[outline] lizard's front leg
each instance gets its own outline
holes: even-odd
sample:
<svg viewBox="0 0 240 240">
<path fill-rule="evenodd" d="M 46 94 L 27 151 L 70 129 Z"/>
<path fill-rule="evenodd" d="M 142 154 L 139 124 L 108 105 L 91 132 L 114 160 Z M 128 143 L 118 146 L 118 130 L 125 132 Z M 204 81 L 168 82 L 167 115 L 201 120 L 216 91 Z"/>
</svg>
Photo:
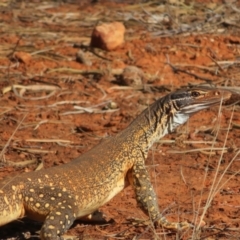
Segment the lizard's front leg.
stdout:
<svg viewBox="0 0 240 240">
<path fill-rule="evenodd" d="M 159 207 L 157 202 L 157 198 L 152 185 L 150 181 L 149 175 L 145 167 L 144 161 L 145 160 L 141 159 L 138 161 L 136 161 L 130 174 L 132 174 L 132 180 L 129 181 L 132 182 L 136 194 L 137 200 L 137 201 L 142 209 L 148 214 L 150 218 L 155 224 L 160 225 L 165 228 L 167 229 L 178 230 L 182 230 L 190 227 L 190 224 L 186 222 L 169 222 L 160 212 Z"/>
</svg>

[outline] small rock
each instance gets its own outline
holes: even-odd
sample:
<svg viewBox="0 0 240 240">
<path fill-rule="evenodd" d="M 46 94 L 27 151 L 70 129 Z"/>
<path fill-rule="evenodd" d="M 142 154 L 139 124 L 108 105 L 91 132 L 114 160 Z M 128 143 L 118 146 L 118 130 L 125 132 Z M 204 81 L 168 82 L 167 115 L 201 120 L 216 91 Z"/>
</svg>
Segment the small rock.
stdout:
<svg viewBox="0 0 240 240">
<path fill-rule="evenodd" d="M 112 101 L 108 104 L 108 108 L 111 109 L 117 109 L 118 107 L 117 103 Z"/>
<path fill-rule="evenodd" d="M 21 159 L 25 159 L 26 157 L 27 156 L 23 153 L 20 153 L 19 156 Z"/>
<path fill-rule="evenodd" d="M 104 24 L 95 27 L 92 34 L 90 46 L 92 47 L 101 48 L 101 49 L 110 51 L 115 49 L 124 43 L 124 37 L 125 29 L 124 25 L 120 22 L 112 22 L 114 23 Z"/>
<path fill-rule="evenodd" d="M 144 74 L 142 70 L 137 67 L 133 66 L 126 66 L 128 67 L 124 68 L 121 79 L 123 84 L 129 86 L 139 86 L 143 85 Z"/>
<path fill-rule="evenodd" d="M 26 64 L 27 64 L 31 61 L 32 57 L 31 54 L 24 52 L 15 52 L 14 55 L 14 57 L 18 59 L 20 61 Z"/>
<path fill-rule="evenodd" d="M 201 228 L 205 226 L 206 226 L 206 222 L 202 220 L 199 225 Z"/>
<path fill-rule="evenodd" d="M 83 64 L 87 66 L 91 66 L 92 64 L 91 59 L 90 61 L 86 53 L 84 52 L 80 49 L 77 53 L 76 56 L 76 61 Z"/>
</svg>

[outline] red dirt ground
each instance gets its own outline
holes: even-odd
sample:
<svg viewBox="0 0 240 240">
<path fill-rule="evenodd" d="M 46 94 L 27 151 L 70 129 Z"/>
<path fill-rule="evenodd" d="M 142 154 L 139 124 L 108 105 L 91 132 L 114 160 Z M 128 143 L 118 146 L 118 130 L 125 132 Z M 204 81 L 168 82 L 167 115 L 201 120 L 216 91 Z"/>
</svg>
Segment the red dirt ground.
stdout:
<svg viewBox="0 0 240 240">
<path fill-rule="evenodd" d="M 11 174 L 33 171 L 43 163 L 45 168 L 66 163 L 90 149 L 106 136 L 114 135 L 123 129 L 145 108 L 156 99 L 180 87 L 209 83 L 220 86 L 228 86 L 239 90 L 240 82 L 239 60 L 240 54 L 239 21 L 236 25 L 224 23 L 218 25 L 218 30 L 202 32 L 191 31 L 182 33 L 156 36 L 146 29 L 150 27 L 140 22 L 125 20 L 126 32 L 126 43 L 120 48 L 112 52 L 98 51 L 104 59 L 86 50 L 86 56 L 92 63 L 91 67 L 77 62 L 75 58 L 79 48 L 73 46 L 82 42 L 89 42 L 92 30 L 98 22 L 109 22 L 122 19 L 116 13 L 125 13 L 130 11 L 138 17 L 137 13 L 144 13 L 137 1 L 122 3 L 101 1 L 95 4 L 82 1 L 71 3 L 67 1 L 59 3 L 48 1 L 43 4 L 39 1 L 25 2 L 14 2 L 2 1 L 1 5 L 1 26 L 0 33 L 1 115 L 0 128 L 1 160 L 0 177 L 3 178 Z M 190 230 L 180 233 L 176 233 L 160 229 L 153 229 L 149 226 L 134 226 L 130 219 L 148 219 L 137 206 L 133 190 L 129 187 L 100 209 L 105 214 L 107 219 L 114 219 L 114 223 L 102 225 L 81 223 L 77 220 L 67 234 L 76 236 L 82 239 L 231 239 L 240 239 L 240 158 L 237 154 L 240 147 L 240 120 L 239 105 L 234 107 L 213 108 L 194 115 L 186 125 L 178 128 L 176 132 L 166 137 L 153 147 L 146 162 L 158 199 L 161 210 L 169 220 L 199 223 L 205 208 L 208 207 L 204 216 L 201 223 L 203 227 L 200 231 Z M 0 239 L 37 239 L 41 224 L 25 219 L 0 227 Z M 147 75 L 140 89 L 123 86 L 120 79 L 110 71 L 121 69 L 129 65 L 137 66 Z M 16 84 L 35 87 L 44 84 L 58 89 L 48 98 L 49 91 L 44 90 L 23 92 Z M 200 8 L 207 4 L 208 10 L 217 9 L 220 15 L 223 1 L 206 1 L 193 1 Z M 34 160 L 34 164 L 16 167 L 16 163 L 22 164 L 27 160 Z M 188 7 L 179 6 L 179 18 Z M 214 196 L 209 206 L 206 201 L 212 192 Z M 76 106 L 88 108 L 76 114 Z M 165 27 L 166 32 L 177 25 L 173 25 Z M 175 71 L 168 63 L 183 71 Z M 144 5 L 146 10 L 150 11 L 148 5 Z M 42 96 L 40 100 L 31 99 Z M 28 58 L 21 60 L 21 56 Z"/>
</svg>

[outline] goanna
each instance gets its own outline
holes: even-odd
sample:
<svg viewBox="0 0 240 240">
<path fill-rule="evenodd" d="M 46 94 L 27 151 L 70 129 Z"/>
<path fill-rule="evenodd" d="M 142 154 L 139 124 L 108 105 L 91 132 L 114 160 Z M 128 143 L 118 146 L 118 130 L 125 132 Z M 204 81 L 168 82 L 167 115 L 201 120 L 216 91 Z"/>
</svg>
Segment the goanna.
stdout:
<svg viewBox="0 0 240 240">
<path fill-rule="evenodd" d="M 181 230 L 190 226 L 187 222 L 169 222 L 160 212 L 156 196 L 147 171 L 145 165 L 145 160 L 147 157 L 148 151 L 152 144 L 165 135 L 172 132 L 178 126 L 186 122 L 192 114 L 230 99 L 232 94 L 231 91 L 214 88 L 193 88 L 191 89 L 179 90 L 162 97 L 147 108 L 124 130 L 113 137 L 108 138 L 84 154 L 67 164 L 34 172 L 25 173 L 4 181 L 0 183 L 0 226 L 4 225 L 19 218 L 26 216 L 32 219 L 43 221 L 43 225 L 41 229 L 40 236 L 41 240 L 51 240 L 62 239 L 63 234 L 69 229 L 75 219 L 88 215 L 92 213 L 115 196 L 126 186 L 131 183 L 135 191 L 137 200 L 142 209 L 148 214 L 150 219 L 155 223 L 169 229 Z"/>
</svg>

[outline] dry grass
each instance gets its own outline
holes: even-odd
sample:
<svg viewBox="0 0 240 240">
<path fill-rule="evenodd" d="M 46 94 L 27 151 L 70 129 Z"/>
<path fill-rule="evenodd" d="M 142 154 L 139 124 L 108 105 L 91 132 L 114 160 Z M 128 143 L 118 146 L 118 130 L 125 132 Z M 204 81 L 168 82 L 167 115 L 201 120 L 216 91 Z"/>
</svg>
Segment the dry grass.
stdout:
<svg viewBox="0 0 240 240">
<path fill-rule="evenodd" d="M 17 167 L 26 168 L 31 164 L 36 163 L 36 158 L 56 160 L 56 146 L 60 145 L 63 151 L 70 149 L 77 155 L 80 148 L 84 148 L 108 134 L 114 134 L 125 126 L 137 114 L 139 101 L 143 108 L 160 95 L 177 87 L 170 76 L 169 83 L 162 84 L 163 79 L 169 78 L 167 73 L 172 72 L 185 87 L 201 83 L 231 88 L 240 92 L 239 72 L 239 40 L 233 37 L 240 34 L 240 16 L 238 3 L 208 3 L 204 4 L 193 1 L 186 5 L 183 1 L 168 1 L 161 3 L 154 1 L 124 5 L 111 5 L 94 4 L 94 11 L 81 13 L 80 8 L 84 11 L 85 5 L 64 4 L 68 1 L 45 1 L 38 4 L 33 1 L 9 1 L 0 2 L 0 7 L 4 8 L 3 19 L 0 23 L 0 70 L 2 97 L 0 120 L 6 135 L 3 130 L 0 146 L 1 150 L 0 157 L 4 164 Z M 209 179 L 209 175 L 213 176 L 207 197 L 205 192 L 198 196 L 189 196 L 192 202 L 192 209 L 193 223 L 197 218 L 199 225 L 204 220 L 212 203 L 223 187 L 226 187 L 231 179 L 240 174 L 238 170 L 234 170 L 232 166 L 239 157 L 239 146 L 232 143 L 228 136 L 229 131 L 239 131 L 240 123 L 235 116 L 239 111 L 239 105 L 232 109 L 222 109 L 230 116 L 224 142 L 219 141 L 219 132 L 223 128 L 219 120 L 204 130 L 195 128 L 195 134 L 207 134 L 213 130 L 215 134 L 215 138 L 206 140 L 185 139 L 180 143 L 187 147 L 183 149 L 169 149 L 174 145 L 179 143 L 177 139 L 162 139 L 159 144 L 169 147 L 165 154 L 188 156 L 192 154 L 202 154 L 208 159 L 208 165 L 217 158 L 218 162 L 213 170 L 210 166 L 200 167 L 205 173 L 202 185 Z M 225 240 L 231 235 L 238 237 L 237 229 L 233 227 L 209 225 L 202 229 L 197 224 L 194 229 L 184 233 L 175 234 L 168 232 L 154 230 L 151 225 L 137 235 L 125 235 L 125 230 L 114 233 L 102 230 L 102 236 L 120 239 L 127 237 L 134 239 L 144 239 L 146 233 L 151 232 L 153 239 L 183 239 L 187 236 L 192 239 L 205 239 L 212 236 L 217 238 L 220 232 Z M 121 20 L 127 28 L 126 39 L 129 49 L 117 52 L 108 52 L 88 47 L 92 30 L 95 25 L 102 22 L 112 22 Z M 123 73 L 123 63 L 127 65 L 141 65 L 149 82 L 137 87 L 121 86 L 117 80 Z M 210 43 L 214 37 L 225 34 L 229 39 L 225 45 L 222 37 L 220 42 L 229 49 L 229 55 L 221 55 L 221 44 L 218 53 L 209 48 L 206 54 L 204 44 L 201 43 L 201 36 L 207 36 Z M 88 115 L 92 116 L 84 122 L 83 127 L 96 116 L 101 116 L 102 129 L 86 130 L 76 135 L 76 126 L 81 125 L 81 120 Z M 187 54 L 192 53 L 192 59 L 203 56 L 210 60 L 203 63 L 193 64 L 187 56 L 177 60 L 174 54 L 182 51 Z M 146 53 L 164 60 L 156 63 L 149 60 L 150 64 L 146 66 L 139 63 L 139 59 L 146 57 Z M 183 39 L 189 36 L 200 36 L 200 40 L 195 42 L 182 41 L 164 42 L 166 38 L 173 39 L 179 36 Z M 179 173 L 181 180 L 186 187 L 191 185 L 185 173 L 185 167 L 181 167 Z M 31 58 L 30 63 L 25 63 L 14 54 L 17 52 L 28 53 Z M 86 64 L 77 64 L 75 53 L 80 48 L 83 53 Z M 224 170 L 221 166 L 224 156 L 231 153 L 235 152 Z M 181 218 L 181 206 L 174 203 L 163 214 L 168 213 L 170 209 L 179 207 L 179 218 Z M 50 131 L 48 137 L 40 131 L 45 128 L 57 130 Z M 110 108 L 110 102 L 117 102 L 117 108 Z M 25 159 L 18 159 L 22 153 Z M 20 160 L 18 162 L 10 161 L 14 159 Z M 116 129 L 111 130 L 112 124 Z M 42 168 L 42 161 L 38 168 Z"/>
</svg>

